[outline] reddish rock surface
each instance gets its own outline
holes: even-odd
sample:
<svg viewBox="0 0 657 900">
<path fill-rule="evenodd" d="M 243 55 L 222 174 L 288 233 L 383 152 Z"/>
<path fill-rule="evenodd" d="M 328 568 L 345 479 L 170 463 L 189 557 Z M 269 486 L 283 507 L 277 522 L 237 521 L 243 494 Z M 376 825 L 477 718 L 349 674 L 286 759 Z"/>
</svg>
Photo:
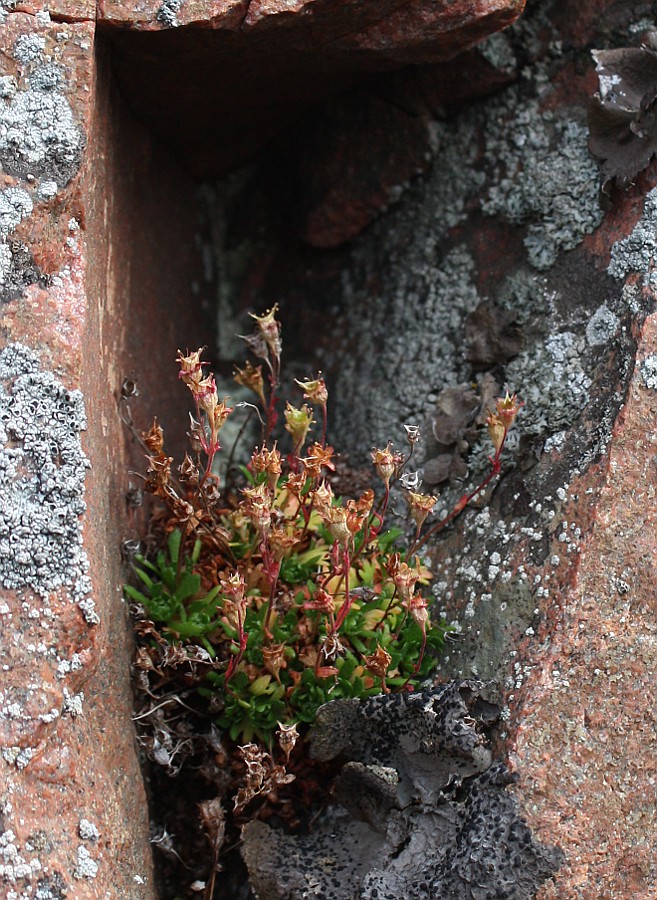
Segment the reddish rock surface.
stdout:
<svg viewBox="0 0 657 900">
<path fill-rule="evenodd" d="M 286 39 L 289 46 L 322 45 L 338 40 L 347 48 L 364 48 L 414 63 L 425 61 L 424 54 L 431 61 L 455 55 L 489 34 L 509 25 L 521 14 L 525 0 L 478 0 L 474 3 L 460 0 L 456 3 L 443 0 L 414 0 L 409 4 L 396 0 L 266 0 L 114 0 L 98 0 L 97 10 L 99 23 L 150 30 L 191 25 L 209 28 L 249 31 L 276 30 L 287 32 Z M 422 52 L 423 58 L 413 55 L 414 50 Z"/>
<path fill-rule="evenodd" d="M 63 580 L 59 589 L 28 581 L 13 591 L 6 585 L 24 580 L 19 556 L 3 556 L 0 566 L 0 640 L 3 674 L 0 690 L 1 799 L 0 816 L 0 892 L 6 897 L 145 898 L 154 896 L 147 803 L 135 746 L 129 673 L 131 634 L 120 586 L 126 575 L 120 556 L 121 543 L 135 534 L 124 510 L 131 454 L 116 402 L 124 375 L 138 378 L 141 390 L 165 411 L 179 390 L 171 364 L 180 332 L 171 320 L 187 321 L 184 331 L 197 341 L 198 313 L 190 314 L 190 268 L 194 250 L 188 238 L 196 219 L 188 200 L 193 188 L 182 176 L 171 177 L 176 164 L 151 147 L 149 137 L 116 111 L 104 60 L 95 71 L 93 23 L 54 22 L 13 11 L 2 26 L 4 93 L 0 130 L 14 126 L 16 138 L 0 147 L 3 169 L 0 185 L 5 218 L 12 206 L 22 214 L 3 219 L 3 302 L 0 308 L 2 348 L 25 344 L 39 358 L 33 396 L 34 410 L 56 390 L 65 411 L 67 391 L 83 391 L 88 427 L 71 417 L 68 454 L 79 453 L 79 437 L 92 465 L 86 476 L 86 509 L 75 529 L 76 513 L 68 514 L 70 537 L 54 543 L 63 561 L 45 561 L 50 578 Z M 12 491 L 16 508 L 33 503 L 33 488 L 18 475 Z M 53 538 L 36 517 L 27 521 L 34 547 Z M 67 515 L 64 482 L 50 489 L 63 515 Z M 155 222 L 161 231 L 157 244 L 148 235 Z M 4 495 L 3 527 L 11 513 Z M 12 396 L 14 377 L 1 382 Z M 163 258 L 172 262 L 163 282 Z M 46 435 L 53 426 L 47 417 L 41 427 Z M 16 436 L 11 445 L 23 452 L 23 442 Z"/>
<path fill-rule="evenodd" d="M 637 367 L 601 473 L 593 472 L 569 485 L 569 516 L 578 517 L 577 501 L 601 475 L 602 485 L 590 525 L 580 544 L 575 571 L 563 574 L 573 582 L 555 590 L 555 609 L 537 652 L 522 652 L 521 666 L 531 659 L 520 693 L 510 757 L 521 778 L 517 790 L 532 829 L 565 849 L 568 861 L 553 884 L 542 889 L 538 898 L 651 898 L 657 879 L 655 840 L 657 829 L 657 761 L 652 750 L 657 719 L 652 684 L 657 661 L 657 562 L 653 540 L 657 523 L 654 421 L 657 416 L 657 392 L 646 384 L 640 366 L 657 353 L 657 316 L 651 315 L 637 332 Z"/>
<path fill-rule="evenodd" d="M 47 12 L 53 21 L 75 22 L 94 21 L 96 16 L 96 5 L 95 0 L 19 0 L 10 7 L 14 11 L 18 13 L 22 12 L 30 15 L 34 15 L 39 12 Z"/>
<path fill-rule="evenodd" d="M 215 177 L 254 159 L 269 139 L 293 125 L 300 115 L 372 72 L 391 71 L 406 65 L 447 60 L 509 24 L 521 14 L 524 2 L 482 0 L 477 4 L 422 2 L 400 5 L 398 0 L 369 2 L 313 0 L 294 4 L 274 2 L 244 4 L 177 2 L 122 3 L 117 0 L 100 0 L 97 27 L 112 45 L 116 71 L 123 93 L 140 119 L 150 123 L 160 138 L 186 159 L 193 172 L 204 177 Z M 469 81 L 467 63 L 457 81 Z M 385 128 L 388 116 L 382 117 L 380 128 Z M 407 175 L 402 164 L 399 175 Z"/>
</svg>

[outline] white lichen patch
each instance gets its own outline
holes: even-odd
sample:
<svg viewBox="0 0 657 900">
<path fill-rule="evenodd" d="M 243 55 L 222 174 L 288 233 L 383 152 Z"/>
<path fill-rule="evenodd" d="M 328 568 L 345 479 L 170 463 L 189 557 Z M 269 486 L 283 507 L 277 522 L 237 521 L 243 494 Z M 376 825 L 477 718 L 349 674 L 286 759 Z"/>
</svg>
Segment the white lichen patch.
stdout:
<svg viewBox="0 0 657 900">
<path fill-rule="evenodd" d="M 27 851 L 22 851 L 17 842 L 15 833 L 10 829 L 0 833 L 0 882 L 14 885 L 18 882 L 32 879 L 41 872 L 42 867 L 38 858 L 34 857 L 29 859 L 23 854 Z"/>
<path fill-rule="evenodd" d="M 32 213 L 34 207 L 32 200 L 28 192 L 18 187 L 11 187 L 0 193 L 0 238 L 4 239 L 19 225 L 23 218 Z"/>
<path fill-rule="evenodd" d="M 39 371 L 38 358 L 26 347 L 14 343 L 0 352 L 0 585 L 9 590 L 28 589 L 46 601 L 53 592 L 65 587 L 82 608 L 86 620 L 95 623 L 98 618 L 89 595 L 88 560 L 82 542 L 81 517 L 85 510 L 85 473 L 89 463 L 81 447 L 80 432 L 87 427 L 83 399 L 80 391 L 69 391 L 52 373 Z"/>
<path fill-rule="evenodd" d="M 650 354 L 642 360 L 640 367 L 640 371 L 643 382 L 649 388 L 654 390 L 657 389 L 657 354 Z"/>
<path fill-rule="evenodd" d="M 9 240 L 9 236 L 25 217 L 33 213 L 34 203 L 47 202 L 55 196 L 59 188 L 69 182 L 79 168 L 84 141 L 83 131 L 76 124 L 70 104 L 62 90 L 65 79 L 62 67 L 44 58 L 45 39 L 37 34 L 26 34 L 18 38 L 13 50 L 14 56 L 29 72 L 26 89 L 19 89 L 19 83 L 14 76 L 3 76 L 0 80 L 0 166 L 7 174 L 23 180 L 31 190 L 11 186 L 0 194 L 0 300 L 8 301 L 22 295 L 26 285 L 39 281 L 42 277 L 27 246 L 21 241 Z"/>
<path fill-rule="evenodd" d="M 97 876 L 99 867 L 98 863 L 92 858 L 90 852 L 84 845 L 80 845 L 77 849 L 77 864 L 74 873 L 75 879 L 93 879 Z"/>
<path fill-rule="evenodd" d="M 84 817 L 80 819 L 78 827 L 78 833 L 81 839 L 84 840 L 95 841 L 99 839 L 100 833 L 97 827 L 89 820 Z"/>
<path fill-rule="evenodd" d="M 62 714 L 75 718 L 83 714 L 84 693 L 80 692 L 73 694 L 64 686 L 64 702 L 62 710 Z"/>
<path fill-rule="evenodd" d="M 9 12 L 15 8 L 18 0 L 0 0 L 0 25 L 4 24 L 7 18 Z"/>
<path fill-rule="evenodd" d="M 27 33 L 19 36 L 14 45 L 12 54 L 17 61 L 28 64 L 38 60 L 43 53 L 45 49 L 46 42 L 44 37 L 40 35 L 31 33 Z"/>
<path fill-rule="evenodd" d="M 71 672 L 79 670 L 83 665 L 83 661 L 80 655 L 74 652 L 70 660 L 66 659 L 59 659 L 56 670 L 58 677 L 63 678 Z"/>
<path fill-rule="evenodd" d="M 28 747 L 22 748 L 18 746 L 12 746 L 8 747 L 3 747 L 0 752 L 5 762 L 16 767 L 19 770 L 25 769 L 35 754 L 35 749 Z"/>
</svg>

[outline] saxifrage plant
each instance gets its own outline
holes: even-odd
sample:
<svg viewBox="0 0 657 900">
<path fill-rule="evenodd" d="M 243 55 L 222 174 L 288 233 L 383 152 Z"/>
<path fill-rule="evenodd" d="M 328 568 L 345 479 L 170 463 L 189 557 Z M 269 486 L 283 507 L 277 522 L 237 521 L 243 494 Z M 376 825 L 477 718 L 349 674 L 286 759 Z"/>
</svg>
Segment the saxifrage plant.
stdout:
<svg viewBox="0 0 657 900">
<path fill-rule="evenodd" d="M 487 425 L 493 448 L 490 471 L 477 488 L 462 497 L 444 520 L 425 526 L 438 498 L 417 492 L 404 472 L 419 437 L 418 427 L 406 426 L 407 453 L 393 452 L 392 445 L 372 451 L 372 464 L 381 484 L 378 498 L 370 487 L 353 500 L 335 496 L 331 481 L 335 452 L 327 443 L 327 389 L 322 377 L 297 383 L 304 397 L 301 406 L 284 406 L 284 430 L 278 432 L 281 332 L 275 309 L 255 317 L 256 329 L 245 341 L 261 364 L 248 363 L 234 375 L 238 383 L 253 390 L 260 404 L 261 440 L 242 469 L 242 485 L 221 487 L 215 464 L 220 449 L 220 431 L 234 410 L 218 398 L 214 377 L 205 373 L 200 350 L 179 355 L 180 377 L 190 391 L 196 408 L 189 427 L 190 450 L 175 471 L 165 451 L 163 431 L 156 422 L 141 439 L 149 457 L 144 489 L 159 500 L 150 527 L 158 549 L 151 556 L 137 555 L 133 566 L 138 583 L 124 588 L 138 613 L 137 630 L 141 637 L 137 660 L 145 690 L 155 699 L 179 685 L 187 698 L 193 689 L 195 713 L 204 708 L 241 756 L 237 777 L 226 789 L 238 814 L 258 795 L 273 799 L 295 776 L 288 771 L 299 725 L 312 725 L 317 709 L 328 700 L 413 689 L 430 673 L 444 638 L 444 627 L 431 621 L 424 593 L 431 576 L 417 552 L 427 539 L 459 514 L 499 473 L 504 444 L 521 404 L 507 393 L 488 414 Z M 409 549 L 402 549 L 402 530 L 383 527 L 394 484 L 401 485 L 416 532 Z M 284 454 L 277 444 L 286 437 L 289 451 Z M 162 750 L 162 736 L 150 746 Z"/>
</svg>

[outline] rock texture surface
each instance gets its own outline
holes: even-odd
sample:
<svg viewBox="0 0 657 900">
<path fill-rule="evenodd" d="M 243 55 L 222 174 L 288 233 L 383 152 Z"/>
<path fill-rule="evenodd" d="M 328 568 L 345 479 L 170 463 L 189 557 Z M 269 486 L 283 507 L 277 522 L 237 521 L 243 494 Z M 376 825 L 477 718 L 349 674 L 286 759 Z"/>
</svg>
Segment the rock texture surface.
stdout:
<svg viewBox="0 0 657 900">
<path fill-rule="evenodd" d="M 256 821 L 243 830 L 243 852 L 259 900 L 299 900 L 310 895 L 329 900 L 357 897 L 367 900 L 395 900 L 402 895 L 417 900 L 480 896 L 533 897 L 539 884 L 557 869 L 562 858 L 557 850 L 537 846 L 517 812 L 516 804 L 505 789 L 512 779 L 503 765 L 492 763 L 483 729 L 495 720 L 496 709 L 480 697 L 484 685 L 476 682 L 454 682 L 431 691 L 375 697 L 367 701 L 341 700 L 326 704 L 319 711 L 312 737 L 312 756 L 323 761 L 338 758 L 345 762 L 336 784 L 334 798 L 344 809 L 328 808 L 310 835 L 292 838 Z"/>
<path fill-rule="evenodd" d="M 498 768 L 482 788 L 488 798 L 513 795 L 537 842 L 562 848 L 566 861 L 536 894 L 540 900 L 651 897 L 657 878 L 653 679 L 657 664 L 653 422 L 657 413 L 656 170 L 654 162 L 605 213 L 598 204 L 598 169 L 587 150 L 586 105 L 597 84 L 589 50 L 637 44 L 652 7 L 644 1 L 534 2 L 514 27 L 466 49 L 520 15 L 522 3 L 276 2 L 165 0 L 158 2 L 0 0 L 0 486 L 0 640 L 3 674 L 0 690 L 0 876 L 8 898 L 153 898 L 146 806 L 130 722 L 129 630 L 120 596 L 119 546 L 135 532 L 125 506 L 126 474 L 134 457 L 118 414 L 140 416 L 139 398 L 120 399 L 122 384 L 137 381 L 146 409 L 174 410 L 181 398 L 170 368 L 178 344 L 210 343 L 202 318 L 219 296 L 222 329 L 240 310 L 278 302 L 299 312 L 292 329 L 305 347 L 325 335 L 317 360 L 329 376 L 338 432 L 358 465 L 358 454 L 395 436 L 401 420 L 425 425 L 423 470 L 442 486 L 445 510 L 462 491 L 464 459 L 474 476 L 488 451 L 483 442 L 446 432 L 447 387 L 476 384 L 480 398 L 508 383 L 526 399 L 518 440 L 488 507 L 473 511 L 433 549 L 437 609 L 462 632 L 443 664 L 443 678 L 495 678 L 503 697 L 494 750 L 519 777 L 509 788 Z M 395 809 L 387 779 L 352 762 L 342 789 L 367 781 L 380 810 Z M 248 160 L 253 168 L 212 189 L 203 224 L 192 174 L 210 179 Z M 326 308 L 333 311 L 336 328 L 327 334 Z"/>
</svg>

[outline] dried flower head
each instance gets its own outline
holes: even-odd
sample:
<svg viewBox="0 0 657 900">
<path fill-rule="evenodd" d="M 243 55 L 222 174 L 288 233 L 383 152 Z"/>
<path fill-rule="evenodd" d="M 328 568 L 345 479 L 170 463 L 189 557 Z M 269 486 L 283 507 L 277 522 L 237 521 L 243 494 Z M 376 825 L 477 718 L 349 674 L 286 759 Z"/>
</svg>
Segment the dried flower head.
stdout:
<svg viewBox="0 0 657 900">
<path fill-rule="evenodd" d="M 364 657 L 365 667 L 377 678 L 384 679 L 392 660 L 391 655 L 381 646 L 377 645 L 375 653 Z"/>
<path fill-rule="evenodd" d="M 252 390 L 259 398 L 264 408 L 266 404 L 264 393 L 264 382 L 262 374 L 262 366 L 253 366 L 250 360 L 246 362 L 243 370 L 236 366 L 233 376 L 235 382 L 240 385 Z"/>
<path fill-rule="evenodd" d="M 309 447 L 307 457 L 302 459 L 306 473 L 313 478 L 319 478 L 324 467 L 331 471 L 335 471 L 335 466 L 331 459 L 334 454 L 334 448 L 314 443 Z"/>
<path fill-rule="evenodd" d="M 213 799 L 204 801 L 198 804 L 201 822 L 203 830 L 211 846 L 218 852 L 222 845 L 224 840 L 225 826 L 225 814 L 221 801 L 218 797 Z"/>
<path fill-rule="evenodd" d="M 277 643 L 262 647 L 263 661 L 266 669 L 280 684 L 280 678 L 279 674 L 281 669 L 287 668 L 287 662 L 285 652 L 285 643 Z"/>
<path fill-rule="evenodd" d="M 497 415 L 504 425 L 507 431 L 511 428 L 520 410 L 524 406 L 524 402 L 519 400 L 516 394 L 510 395 L 507 390 L 504 398 L 498 398 L 496 402 L 496 411 Z"/>
<path fill-rule="evenodd" d="M 307 479 L 305 473 L 293 473 L 288 476 L 284 486 L 287 491 L 298 498 L 306 485 Z"/>
<path fill-rule="evenodd" d="M 388 488 L 390 484 L 390 480 L 396 472 L 396 464 L 394 455 L 392 451 L 392 443 L 390 441 L 384 450 L 374 448 L 371 452 L 371 457 L 377 474 Z"/>
<path fill-rule="evenodd" d="M 410 491 L 416 491 L 421 486 L 422 482 L 419 471 L 413 472 L 405 472 L 400 477 L 400 483 L 403 488 Z"/>
<path fill-rule="evenodd" d="M 169 485 L 171 468 L 173 458 L 160 453 L 156 456 L 148 457 L 149 464 L 147 471 L 150 477 L 146 483 L 146 489 L 152 493 L 157 493 Z"/>
<path fill-rule="evenodd" d="M 395 553 L 389 559 L 386 569 L 402 599 L 407 600 L 411 597 L 419 577 L 419 572 L 415 569 L 411 568 L 406 562 L 402 561 L 399 553 Z"/>
<path fill-rule="evenodd" d="M 258 333 L 277 364 L 280 360 L 282 345 L 280 334 L 281 330 L 281 326 L 275 317 L 278 310 L 278 304 L 276 304 L 262 316 L 252 313 L 249 314 L 256 322 Z"/>
<path fill-rule="evenodd" d="M 180 481 L 184 484 L 198 485 L 200 478 L 200 474 L 198 468 L 191 458 L 188 453 L 186 453 L 183 461 L 178 469 Z"/>
<path fill-rule="evenodd" d="M 347 523 L 350 533 L 355 534 L 364 527 L 373 507 L 374 499 L 374 491 L 367 488 L 356 502 L 352 499 L 348 500 L 346 505 L 347 515 Z"/>
<path fill-rule="evenodd" d="M 261 793 L 270 770 L 270 762 L 269 755 L 255 743 L 251 742 L 238 747 L 240 753 L 246 766 L 246 772 L 244 782 L 238 791 L 234 803 L 235 812 L 241 810 L 256 796 Z"/>
<path fill-rule="evenodd" d="M 325 614 L 333 614 L 335 603 L 334 597 L 323 588 L 322 587 L 318 587 L 315 592 L 313 599 L 303 603 L 303 607 L 306 609 L 313 609 Z"/>
<path fill-rule="evenodd" d="M 328 663 L 332 661 L 346 650 L 335 633 L 330 633 L 325 639 L 321 647 L 324 658 Z"/>
<path fill-rule="evenodd" d="M 408 491 L 406 497 L 409 507 L 409 513 L 419 530 L 421 528 L 430 512 L 432 511 L 437 501 L 437 497 Z"/>
<path fill-rule="evenodd" d="M 419 441 L 421 436 L 420 431 L 420 427 L 416 425 L 405 424 L 404 427 L 409 445 L 413 448 L 415 444 Z"/>
<path fill-rule="evenodd" d="M 271 523 L 273 496 L 267 485 L 263 483 L 255 486 L 241 489 L 245 499 L 242 505 L 245 514 L 252 522 L 258 531 L 263 534 L 269 530 Z"/>
<path fill-rule="evenodd" d="M 161 454 L 163 447 L 163 430 L 155 418 L 150 429 L 142 434 L 142 438 L 148 450 L 155 455 Z"/>
<path fill-rule="evenodd" d="M 295 379 L 296 383 L 301 387 L 304 393 L 304 399 L 320 406 L 325 406 L 328 399 L 328 394 L 325 382 L 320 373 L 317 379 L 301 381 Z"/>
<path fill-rule="evenodd" d="M 320 515 L 327 510 L 331 508 L 334 500 L 334 495 L 331 487 L 327 482 L 323 482 L 313 491 L 313 505 L 314 507 Z"/>
<path fill-rule="evenodd" d="M 297 724 L 285 724 L 278 721 L 278 728 L 277 737 L 279 745 L 285 754 L 286 758 L 286 762 L 289 762 L 290 755 L 296 744 L 299 736 L 297 730 Z"/>
<path fill-rule="evenodd" d="M 271 528 L 268 535 L 269 546 L 275 561 L 279 562 L 286 557 L 292 549 L 299 541 L 299 536 L 288 532 L 284 525 L 278 525 Z"/>
<path fill-rule="evenodd" d="M 427 602 L 420 594 L 416 594 L 404 601 L 404 605 L 408 610 L 413 620 L 419 625 L 423 632 L 426 630 L 428 619 Z"/>
<path fill-rule="evenodd" d="M 322 507 L 317 510 L 333 539 L 342 546 L 346 546 L 352 538 L 352 532 L 349 526 L 349 514 L 346 508 L 340 506 Z"/>
<path fill-rule="evenodd" d="M 267 482 L 271 492 L 275 491 L 280 476 L 282 472 L 281 455 L 275 444 L 271 450 L 265 447 L 254 451 L 251 458 L 251 466 L 254 472 L 259 474 L 263 472 L 267 472 Z"/>
<path fill-rule="evenodd" d="M 188 351 L 186 356 L 178 349 L 178 356 L 176 361 L 180 364 L 179 378 L 191 389 L 200 382 L 203 378 L 201 355 L 205 348 L 201 348 L 191 353 Z"/>
<path fill-rule="evenodd" d="M 220 574 L 221 593 L 226 597 L 236 603 L 240 603 L 244 600 L 246 588 L 244 577 L 237 571 L 232 571 L 228 573 L 224 572 Z"/>
<path fill-rule="evenodd" d="M 226 397 L 220 404 L 217 399 L 216 390 L 215 386 L 214 395 L 208 398 L 207 403 L 200 404 L 208 417 L 208 421 L 213 433 L 217 434 L 233 411 L 233 408 L 228 406 Z"/>
<path fill-rule="evenodd" d="M 486 421 L 489 437 L 493 445 L 496 454 L 499 454 L 504 444 L 506 438 L 507 430 L 502 420 L 496 412 L 492 412 L 487 415 Z"/>
</svg>

